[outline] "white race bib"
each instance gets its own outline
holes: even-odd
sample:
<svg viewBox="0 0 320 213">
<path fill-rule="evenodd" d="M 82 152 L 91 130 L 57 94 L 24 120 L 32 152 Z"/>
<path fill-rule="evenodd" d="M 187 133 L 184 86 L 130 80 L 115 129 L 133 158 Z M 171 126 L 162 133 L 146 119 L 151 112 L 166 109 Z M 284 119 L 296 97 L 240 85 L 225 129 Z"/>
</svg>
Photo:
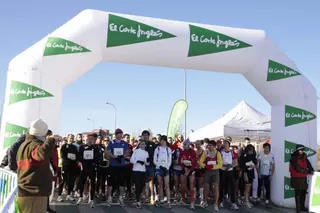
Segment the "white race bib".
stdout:
<svg viewBox="0 0 320 213">
<path fill-rule="evenodd" d="M 123 151 L 124 153 L 123 148 L 114 148 L 114 154 L 115 156 L 119 156 L 123 155 Z"/>
<path fill-rule="evenodd" d="M 72 153 L 68 153 L 67 156 L 68 159 L 72 160 L 76 160 L 76 155 Z"/>
<path fill-rule="evenodd" d="M 165 158 L 161 158 L 159 159 L 160 165 L 161 166 L 162 166 L 166 167 L 167 165 L 167 159 Z"/>
<path fill-rule="evenodd" d="M 83 158 L 86 160 L 92 160 L 94 157 L 93 150 L 85 150 L 83 154 Z"/>
<path fill-rule="evenodd" d="M 184 165 L 187 166 L 191 166 L 192 165 L 190 160 L 183 160 Z"/>
<path fill-rule="evenodd" d="M 216 165 L 216 161 L 208 161 L 207 164 L 210 165 Z"/>
</svg>

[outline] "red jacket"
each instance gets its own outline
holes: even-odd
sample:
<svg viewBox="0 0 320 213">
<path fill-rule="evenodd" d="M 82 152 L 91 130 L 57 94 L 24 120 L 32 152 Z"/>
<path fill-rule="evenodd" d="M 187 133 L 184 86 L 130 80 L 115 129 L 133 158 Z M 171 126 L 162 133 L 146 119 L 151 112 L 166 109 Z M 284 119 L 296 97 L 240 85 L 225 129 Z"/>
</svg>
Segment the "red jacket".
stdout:
<svg viewBox="0 0 320 213">
<path fill-rule="evenodd" d="M 191 163 L 191 170 L 194 170 L 197 166 L 197 157 L 196 153 L 193 149 L 189 149 L 187 150 L 182 150 L 179 156 L 179 157 L 178 161 L 182 168 L 183 170 L 186 167 L 185 162 L 186 161 Z"/>
<path fill-rule="evenodd" d="M 180 147 L 181 143 L 179 140 L 176 140 L 170 147 L 172 151 L 173 152 L 177 150 L 175 149 L 178 149 Z"/>
<path fill-rule="evenodd" d="M 307 177 L 309 172 L 308 171 L 308 163 L 307 156 L 305 155 L 301 158 L 299 158 L 295 157 L 291 158 L 291 160 L 290 164 L 289 169 L 291 176 L 291 177 L 296 178 L 303 178 Z"/>
</svg>

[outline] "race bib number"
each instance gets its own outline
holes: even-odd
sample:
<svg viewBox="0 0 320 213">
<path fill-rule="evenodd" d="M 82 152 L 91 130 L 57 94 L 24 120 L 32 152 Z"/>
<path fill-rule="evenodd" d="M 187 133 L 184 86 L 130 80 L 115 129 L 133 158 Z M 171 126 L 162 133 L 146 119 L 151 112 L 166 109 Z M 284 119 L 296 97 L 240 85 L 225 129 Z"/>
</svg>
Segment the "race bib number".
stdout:
<svg viewBox="0 0 320 213">
<path fill-rule="evenodd" d="M 216 165 L 216 161 L 208 161 L 208 163 L 206 164 L 211 165 Z"/>
<path fill-rule="evenodd" d="M 86 160 L 92 160 L 94 156 L 93 151 L 94 150 L 86 150 L 85 152 L 84 150 L 83 158 Z"/>
<path fill-rule="evenodd" d="M 123 155 L 123 151 L 124 153 L 123 148 L 114 148 L 114 154 L 115 156 L 119 156 Z"/>
<path fill-rule="evenodd" d="M 162 157 L 159 161 L 161 166 L 167 166 L 167 159 L 163 158 Z"/>
<path fill-rule="evenodd" d="M 189 160 L 184 160 L 183 162 L 185 166 L 191 166 L 191 161 Z"/>
<path fill-rule="evenodd" d="M 267 159 L 266 158 L 263 162 L 263 165 L 266 167 L 270 165 L 270 161 Z"/>
<path fill-rule="evenodd" d="M 68 159 L 72 160 L 76 160 L 76 155 L 72 153 L 68 153 L 67 156 Z"/>
</svg>

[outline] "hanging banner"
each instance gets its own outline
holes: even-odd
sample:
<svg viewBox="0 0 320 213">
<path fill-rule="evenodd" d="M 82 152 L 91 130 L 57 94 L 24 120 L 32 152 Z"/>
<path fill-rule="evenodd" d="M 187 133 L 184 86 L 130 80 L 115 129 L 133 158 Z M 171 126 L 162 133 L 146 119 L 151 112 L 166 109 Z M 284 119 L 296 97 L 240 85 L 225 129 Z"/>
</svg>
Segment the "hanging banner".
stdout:
<svg viewBox="0 0 320 213">
<path fill-rule="evenodd" d="M 175 136 L 178 132 L 179 127 L 181 123 L 182 118 L 183 118 L 188 107 L 188 105 L 186 101 L 184 100 L 180 100 L 176 102 L 172 110 L 171 115 L 169 121 L 167 132 L 167 136 L 170 137 L 174 138 Z"/>
</svg>

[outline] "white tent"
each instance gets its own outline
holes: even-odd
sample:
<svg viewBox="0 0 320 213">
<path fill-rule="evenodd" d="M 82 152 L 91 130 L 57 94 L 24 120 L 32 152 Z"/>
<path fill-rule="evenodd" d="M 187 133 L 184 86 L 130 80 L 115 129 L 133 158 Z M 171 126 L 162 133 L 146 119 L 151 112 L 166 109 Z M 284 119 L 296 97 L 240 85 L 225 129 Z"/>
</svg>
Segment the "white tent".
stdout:
<svg viewBox="0 0 320 213">
<path fill-rule="evenodd" d="M 212 139 L 213 138 L 228 136 L 254 136 L 258 135 L 263 136 L 270 136 L 271 126 L 271 119 L 267 116 L 258 111 L 244 101 L 242 101 L 229 112 L 219 119 L 208 125 L 197 130 L 189 135 L 190 141 L 200 140 L 206 138 Z"/>
</svg>

